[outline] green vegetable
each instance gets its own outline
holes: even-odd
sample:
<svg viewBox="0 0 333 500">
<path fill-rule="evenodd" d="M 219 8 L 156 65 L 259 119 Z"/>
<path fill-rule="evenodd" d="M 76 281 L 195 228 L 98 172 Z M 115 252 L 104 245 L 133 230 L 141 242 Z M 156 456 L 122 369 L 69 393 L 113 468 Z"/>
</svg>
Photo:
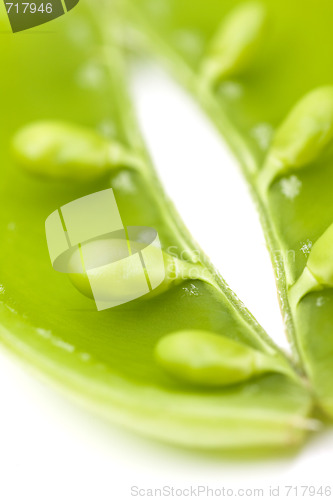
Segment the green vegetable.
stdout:
<svg viewBox="0 0 333 500">
<path fill-rule="evenodd" d="M 13 152 L 19 164 L 30 173 L 57 180 L 88 181 L 106 174 L 111 170 L 121 166 L 139 168 L 142 163 L 139 156 L 129 151 L 117 141 L 109 141 L 89 128 L 62 122 L 42 121 L 25 126 L 16 133 L 13 140 Z"/>
<path fill-rule="evenodd" d="M 145 46 L 161 58 L 200 104 L 211 119 L 236 156 L 248 181 L 260 214 L 277 280 L 278 294 L 294 359 L 307 375 L 318 407 L 333 419 L 333 290 L 331 286 L 330 229 L 333 219 L 333 149 L 332 145 L 333 95 L 333 68 L 330 62 L 333 44 L 333 33 L 331 24 L 333 5 L 330 0 L 320 0 L 316 4 L 299 0 L 261 0 L 262 9 L 266 11 L 270 26 L 269 33 L 259 39 L 254 58 L 249 58 L 249 65 L 220 79 L 218 85 L 208 85 L 201 69 L 210 63 L 210 49 L 221 26 L 229 26 L 229 14 L 247 4 L 230 0 L 223 2 L 208 0 L 203 9 L 201 0 L 168 1 L 168 16 L 160 16 L 143 0 L 127 0 L 123 12 L 125 18 L 145 35 Z M 181 32 L 196 37 L 196 47 L 200 46 L 200 50 L 180 44 L 176 35 Z"/>
<path fill-rule="evenodd" d="M 41 36 L 9 36 L 6 50 L 0 51 L 0 64 L 4 70 L 1 80 L 1 112 L 7 119 L 1 130 L 3 167 L 0 188 L 1 209 L 0 214 L 0 341 L 23 360 L 40 370 L 65 391 L 111 420 L 158 439 L 194 448 L 238 449 L 263 447 L 273 449 L 299 445 L 312 427 L 312 398 L 298 378 L 292 379 L 280 373 L 270 373 L 234 386 L 202 390 L 172 380 L 154 361 L 154 348 L 159 339 L 172 332 L 187 329 L 199 329 L 225 336 L 284 363 L 289 362 L 232 292 L 191 237 L 166 196 L 155 174 L 135 120 L 127 92 L 121 55 L 113 43 L 113 28 L 105 20 L 116 23 L 116 17 L 100 8 L 96 20 L 83 1 L 70 14 L 52 22 L 56 34 Z M 161 293 L 98 312 L 93 302 L 77 290 L 65 276 L 52 268 L 45 239 L 45 219 L 56 210 L 75 199 L 112 187 L 124 226 L 148 226 L 157 230 L 163 252 L 185 266 L 190 265 L 201 271 L 194 279 L 182 279 Z M 73 182 L 58 183 L 60 168 L 55 159 L 33 138 L 44 177 L 24 175 L 19 167 L 23 159 L 12 155 L 12 143 L 18 132 L 31 123 L 70 123 L 69 135 L 76 145 L 78 126 L 88 132 L 84 146 L 95 158 L 106 158 L 107 144 L 115 142 L 144 160 L 145 170 L 121 165 L 115 169 L 100 159 L 87 164 L 80 151 L 74 148 L 74 155 L 67 157 L 66 169 Z M 67 143 L 62 134 L 55 150 L 60 152 Z M 95 140 L 101 144 L 101 152 L 95 149 Z M 208 283 L 205 276 L 214 277 L 214 283 Z M 87 292 L 85 285 L 80 284 L 80 291 Z M 34 174 L 38 166 L 33 162 L 32 169 Z M 100 139 L 100 131 L 107 139 Z"/>
<path fill-rule="evenodd" d="M 294 375 L 290 370 L 290 366 L 277 361 L 272 357 L 255 350 L 243 344 L 219 335 L 205 331 L 191 330 L 186 330 L 169 334 L 158 342 L 155 352 L 156 359 L 159 365 L 178 380 L 202 387 L 219 387 L 232 385 L 269 372 L 278 372 Z"/>
<path fill-rule="evenodd" d="M 215 84 L 222 80 L 240 73 L 249 67 L 255 57 L 258 49 L 263 41 L 266 24 L 266 15 L 265 10 L 262 4 L 258 2 L 250 2 L 242 4 L 231 11 L 218 30 L 210 45 L 206 56 L 203 61 L 202 70 L 202 76 L 209 82 Z"/>
<path fill-rule="evenodd" d="M 122 260 L 128 256 L 127 242 L 122 239 L 104 239 L 85 243 L 75 250 L 71 256 L 68 266 L 69 277 L 76 288 L 87 297 L 94 298 L 86 270 L 89 269 L 89 275 L 91 279 L 98 279 L 102 270 L 103 276 L 107 279 L 99 285 L 99 299 L 105 301 L 115 300 L 127 297 L 128 292 L 127 288 L 122 290 L 123 274 L 129 272 L 129 262 L 125 266 Z M 215 287 L 219 291 L 221 291 L 207 268 L 197 263 L 191 263 L 177 258 L 165 252 L 162 252 L 165 270 L 165 277 L 162 283 L 149 293 L 149 298 L 166 291 L 171 287 L 188 280 L 198 279 Z M 158 264 L 161 250 L 157 247 L 150 246 L 150 258 L 153 265 L 149 269 L 148 275 L 152 283 L 159 281 L 160 270 Z M 141 269 L 134 265 L 130 269 L 132 276 L 132 291 L 138 286 L 141 278 Z M 129 240 L 129 247 L 135 251 L 139 251 L 145 248 L 146 244 Z M 81 257 L 84 250 L 85 257 L 83 270 Z M 109 283 L 115 284 L 110 287 Z"/>
<path fill-rule="evenodd" d="M 333 138 L 333 85 L 316 89 L 305 96 L 292 110 L 276 132 L 266 160 L 264 166 L 259 175 L 258 183 L 263 196 L 270 185 L 278 175 L 284 174 L 293 169 L 299 169 L 317 160 L 327 145 L 331 143 Z"/>
</svg>

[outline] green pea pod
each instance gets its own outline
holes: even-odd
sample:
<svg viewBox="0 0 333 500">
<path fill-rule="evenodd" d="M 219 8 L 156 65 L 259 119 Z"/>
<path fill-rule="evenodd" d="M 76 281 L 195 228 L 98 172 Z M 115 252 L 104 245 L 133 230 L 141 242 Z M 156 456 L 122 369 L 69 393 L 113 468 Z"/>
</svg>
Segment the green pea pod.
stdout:
<svg viewBox="0 0 333 500">
<path fill-rule="evenodd" d="M 229 387 L 201 390 L 171 379 L 155 362 L 154 353 L 157 342 L 168 333 L 185 329 L 199 329 L 228 337 L 285 363 L 289 362 L 231 291 L 193 240 L 167 198 L 154 172 L 134 117 L 124 80 L 121 55 L 112 40 L 112 28 L 103 26 L 107 16 L 112 21 L 115 17 L 101 6 L 96 20 L 92 15 L 82 1 L 69 16 L 64 16 L 53 24 L 59 35 L 32 36 L 9 38 L 6 50 L 0 51 L 1 68 L 6 68 L 1 77 L 1 111 L 6 120 L 1 129 L 3 167 L 0 189 L 2 208 L 0 212 L 0 341 L 75 398 L 111 420 L 158 439 L 194 448 L 255 449 L 262 447 L 272 449 L 301 444 L 312 427 L 312 398 L 296 374 L 296 379 L 275 372 Z M 200 274 L 193 277 L 176 275 L 168 281 L 163 292 L 97 312 L 94 302 L 83 293 L 87 291 L 82 283 L 75 287 L 65 275 L 52 269 L 45 239 L 45 221 L 53 212 L 75 199 L 112 187 L 124 227 L 147 226 L 157 230 L 163 252 L 180 265 L 201 268 Z M 113 139 L 132 154 L 140 153 L 146 167 L 143 175 L 141 168 L 110 168 L 105 159 L 108 145 Z M 30 173 L 41 173 L 44 178 L 22 174 L 20 167 L 27 156 L 27 136 L 17 135 L 22 130 L 33 134 L 28 140 L 37 153 L 29 164 Z M 60 122 L 63 128 L 55 134 L 53 124 Z M 214 277 L 214 285 L 203 278 L 203 274 Z M 96 135 L 96 130 L 103 131 L 107 141 Z M 71 178 L 71 182 L 58 183 L 60 177 Z M 45 149 L 38 142 L 46 133 Z M 13 140 L 20 157 L 12 154 Z M 39 124 L 36 130 L 28 128 L 33 122 Z M 58 158 L 66 159 L 63 171 Z M 73 31 L 74 19 L 81 28 Z"/>
<path fill-rule="evenodd" d="M 269 35 L 262 39 L 256 49 L 256 55 L 242 71 L 231 74 L 217 86 L 207 86 L 201 70 L 208 61 L 212 38 L 221 25 L 227 25 L 230 12 L 241 7 L 236 1 L 219 2 L 208 0 L 203 11 L 202 3 L 198 0 L 171 3 L 168 18 L 160 16 L 142 0 L 127 0 L 124 13 L 129 23 L 133 23 L 146 37 L 146 46 L 161 58 L 200 104 L 228 144 L 238 160 L 247 179 L 262 221 L 277 280 L 278 294 L 294 358 L 307 374 L 318 406 L 333 418 L 333 336 L 333 292 L 331 282 L 331 225 L 333 221 L 333 152 L 332 142 L 333 126 L 333 69 L 330 63 L 333 44 L 333 34 L 331 24 L 333 5 L 330 0 L 320 0 L 315 4 L 300 0 L 260 1 L 270 23 Z M 182 31 L 197 42 L 191 46 L 177 43 L 176 34 Z M 191 11 L 190 19 L 186 14 Z"/>
</svg>

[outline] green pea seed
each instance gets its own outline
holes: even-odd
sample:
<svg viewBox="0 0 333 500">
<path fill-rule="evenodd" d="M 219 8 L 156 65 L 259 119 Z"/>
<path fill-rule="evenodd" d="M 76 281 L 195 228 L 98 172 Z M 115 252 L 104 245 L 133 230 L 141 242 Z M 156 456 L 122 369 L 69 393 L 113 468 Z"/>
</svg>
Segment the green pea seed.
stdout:
<svg viewBox="0 0 333 500">
<path fill-rule="evenodd" d="M 274 371 L 286 373 L 290 370 L 277 359 L 266 355 L 243 344 L 217 334 L 199 330 L 185 330 L 172 333 L 160 339 L 155 348 L 155 357 L 157 362 L 167 373 L 184 382 L 205 387 L 222 387 L 245 381 L 255 376 Z"/>
<path fill-rule="evenodd" d="M 232 76 L 241 72 L 249 66 L 253 60 L 261 43 L 264 34 L 266 23 L 266 13 L 262 3 L 250 2 L 241 5 L 233 10 L 222 24 L 211 44 L 206 57 L 202 65 L 202 74 L 204 79 L 214 84 L 228 77 Z"/>
<path fill-rule="evenodd" d="M 128 294 L 139 288 L 142 278 L 142 264 L 136 265 L 131 259 L 127 260 L 125 266 L 123 259 L 129 257 L 129 248 L 140 251 L 145 248 L 146 244 L 120 239 L 102 239 L 86 243 L 74 251 L 69 260 L 68 267 L 69 278 L 73 284 L 81 293 L 90 298 L 94 298 L 90 284 L 90 280 L 98 281 L 98 300 L 103 301 L 111 301 L 121 300 L 126 301 Z M 219 289 L 210 273 L 200 264 L 196 264 L 181 260 L 162 251 L 165 273 L 165 277 L 161 284 L 152 290 L 147 297 L 153 297 L 166 291 L 173 286 L 190 279 L 200 279 Z M 159 259 L 161 252 L 159 247 L 150 246 L 149 266 L 146 261 L 148 275 L 151 283 L 160 282 L 160 272 Z M 124 275 L 130 276 L 131 286 L 129 291 L 125 284 Z M 104 278 L 99 280 L 102 272 Z"/>
<path fill-rule="evenodd" d="M 65 122 L 45 121 L 30 124 L 19 130 L 13 138 L 13 152 L 19 164 L 30 173 L 57 180 L 90 180 L 98 177 L 110 170 L 119 166 L 136 167 L 140 166 L 140 160 L 117 141 L 110 142 L 93 130 Z"/>
<path fill-rule="evenodd" d="M 333 252 L 333 223 L 315 243 L 312 248 L 305 268 L 301 276 L 293 286 L 290 292 L 292 305 L 295 307 L 302 298 L 308 293 L 325 288 L 333 287 L 333 262 L 332 258 Z"/>
<path fill-rule="evenodd" d="M 288 172 L 290 169 L 301 168 L 310 163 L 320 156 L 324 149 L 333 140 L 333 86 L 325 86 L 317 89 L 311 92 L 301 99 L 291 111 L 276 133 L 266 161 L 262 171 L 259 175 L 259 188 L 264 195 L 269 186 L 278 175 Z"/>
</svg>

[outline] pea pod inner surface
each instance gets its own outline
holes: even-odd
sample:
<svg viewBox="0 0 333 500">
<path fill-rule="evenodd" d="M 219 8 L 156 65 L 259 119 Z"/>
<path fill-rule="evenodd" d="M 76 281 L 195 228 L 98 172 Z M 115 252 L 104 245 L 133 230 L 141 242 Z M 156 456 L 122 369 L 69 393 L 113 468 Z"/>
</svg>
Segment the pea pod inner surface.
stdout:
<svg viewBox="0 0 333 500">
<path fill-rule="evenodd" d="M 71 15 L 54 22 L 55 33 L 45 36 L 41 45 L 39 37 L 13 37 L 0 55 L 1 64 L 8 69 L 2 77 L 1 109 L 7 121 L 2 123 L 3 171 L 0 189 L 3 209 L 0 213 L 0 227 L 2 242 L 0 249 L 1 302 L 0 307 L 0 338 L 4 344 L 51 377 L 55 381 L 115 421 L 157 438 L 192 447 L 214 448 L 275 447 L 299 444 L 305 437 L 312 408 L 312 399 L 302 384 L 281 374 L 267 374 L 259 381 L 249 381 L 236 387 L 204 391 L 184 386 L 165 375 L 155 364 L 154 347 L 162 336 L 176 330 L 197 328 L 222 334 L 260 351 L 285 359 L 245 308 L 234 296 L 221 278 L 217 275 L 218 289 L 201 279 L 185 279 L 149 300 L 132 301 L 112 309 L 97 312 L 91 300 L 74 288 L 70 281 L 52 269 L 47 250 L 44 231 L 45 219 L 55 210 L 73 200 L 109 187 L 113 188 L 124 225 L 154 227 L 158 232 L 163 249 L 167 254 L 172 247 L 178 259 L 185 251 L 190 262 L 199 264 L 213 273 L 214 269 L 192 240 L 164 193 L 152 169 L 139 132 L 135 126 L 116 52 L 109 43 L 107 61 L 101 56 L 100 47 L 106 42 L 86 9 L 81 3 Z M 52 120 L 103 133 L 109 140 L 113 138 L 130 150 L 140 151 L 150 169 L 145 172 L 120 166 L 102 177 L 83 183 L 28 176 L 12 153 L 13 136 L 29 124 Z M 73 40 L 72 19 L 84 26 L 86 37 Z M 25 97 L 28 92 L 39 97 L 33 102 Z"/>
</svg>

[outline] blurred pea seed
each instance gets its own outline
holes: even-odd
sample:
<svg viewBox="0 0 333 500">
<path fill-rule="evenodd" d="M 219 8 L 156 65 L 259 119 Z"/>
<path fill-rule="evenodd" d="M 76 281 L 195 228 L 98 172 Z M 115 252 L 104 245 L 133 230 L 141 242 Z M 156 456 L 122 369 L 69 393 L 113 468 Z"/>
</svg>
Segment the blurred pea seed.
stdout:
<svg viewBox="0 0 333 500">
<path fill-rule="evenodd" d="M 115 168 L 122 166 L 129 167 L 140 167 L 140 159 L 134 154 L 117 141 L 109 141 L 95 131 L 88 128 L 64 122 L 49 121 L 33 122 L 19 130 L 15 135 L 12 142 L 14 156 L 21 167 L 30 173 L 54 180 L 80 180 L 84 181 L 96 178 Z"/>
<path fill-rule="evenodd" d="M 262 171 L 260 172 L 258 180 L 260 189 L 264 197 L 270 185 L 278 175 L 286 173 L 291 169 L 301 168 L 317 159 L 332 140 L 333 136 L 333 86 L 326 86 L 314 90 L 301 99 L 294 107 L 279 128 L 276 133 Z"/>
<path fill-rule="evenodd" d="M 218 82 L 241 72 L 251 64 L 261 44 L 264 35 L 266 23 L 266 12 L 264 7 L 261 3 L 255 2 L 247 2 L 233 9 L 221 25 L 212 41 L 205 59 L 204 59 L 201 72 L 204 79 L 214 84 Z"/>
</svg>

